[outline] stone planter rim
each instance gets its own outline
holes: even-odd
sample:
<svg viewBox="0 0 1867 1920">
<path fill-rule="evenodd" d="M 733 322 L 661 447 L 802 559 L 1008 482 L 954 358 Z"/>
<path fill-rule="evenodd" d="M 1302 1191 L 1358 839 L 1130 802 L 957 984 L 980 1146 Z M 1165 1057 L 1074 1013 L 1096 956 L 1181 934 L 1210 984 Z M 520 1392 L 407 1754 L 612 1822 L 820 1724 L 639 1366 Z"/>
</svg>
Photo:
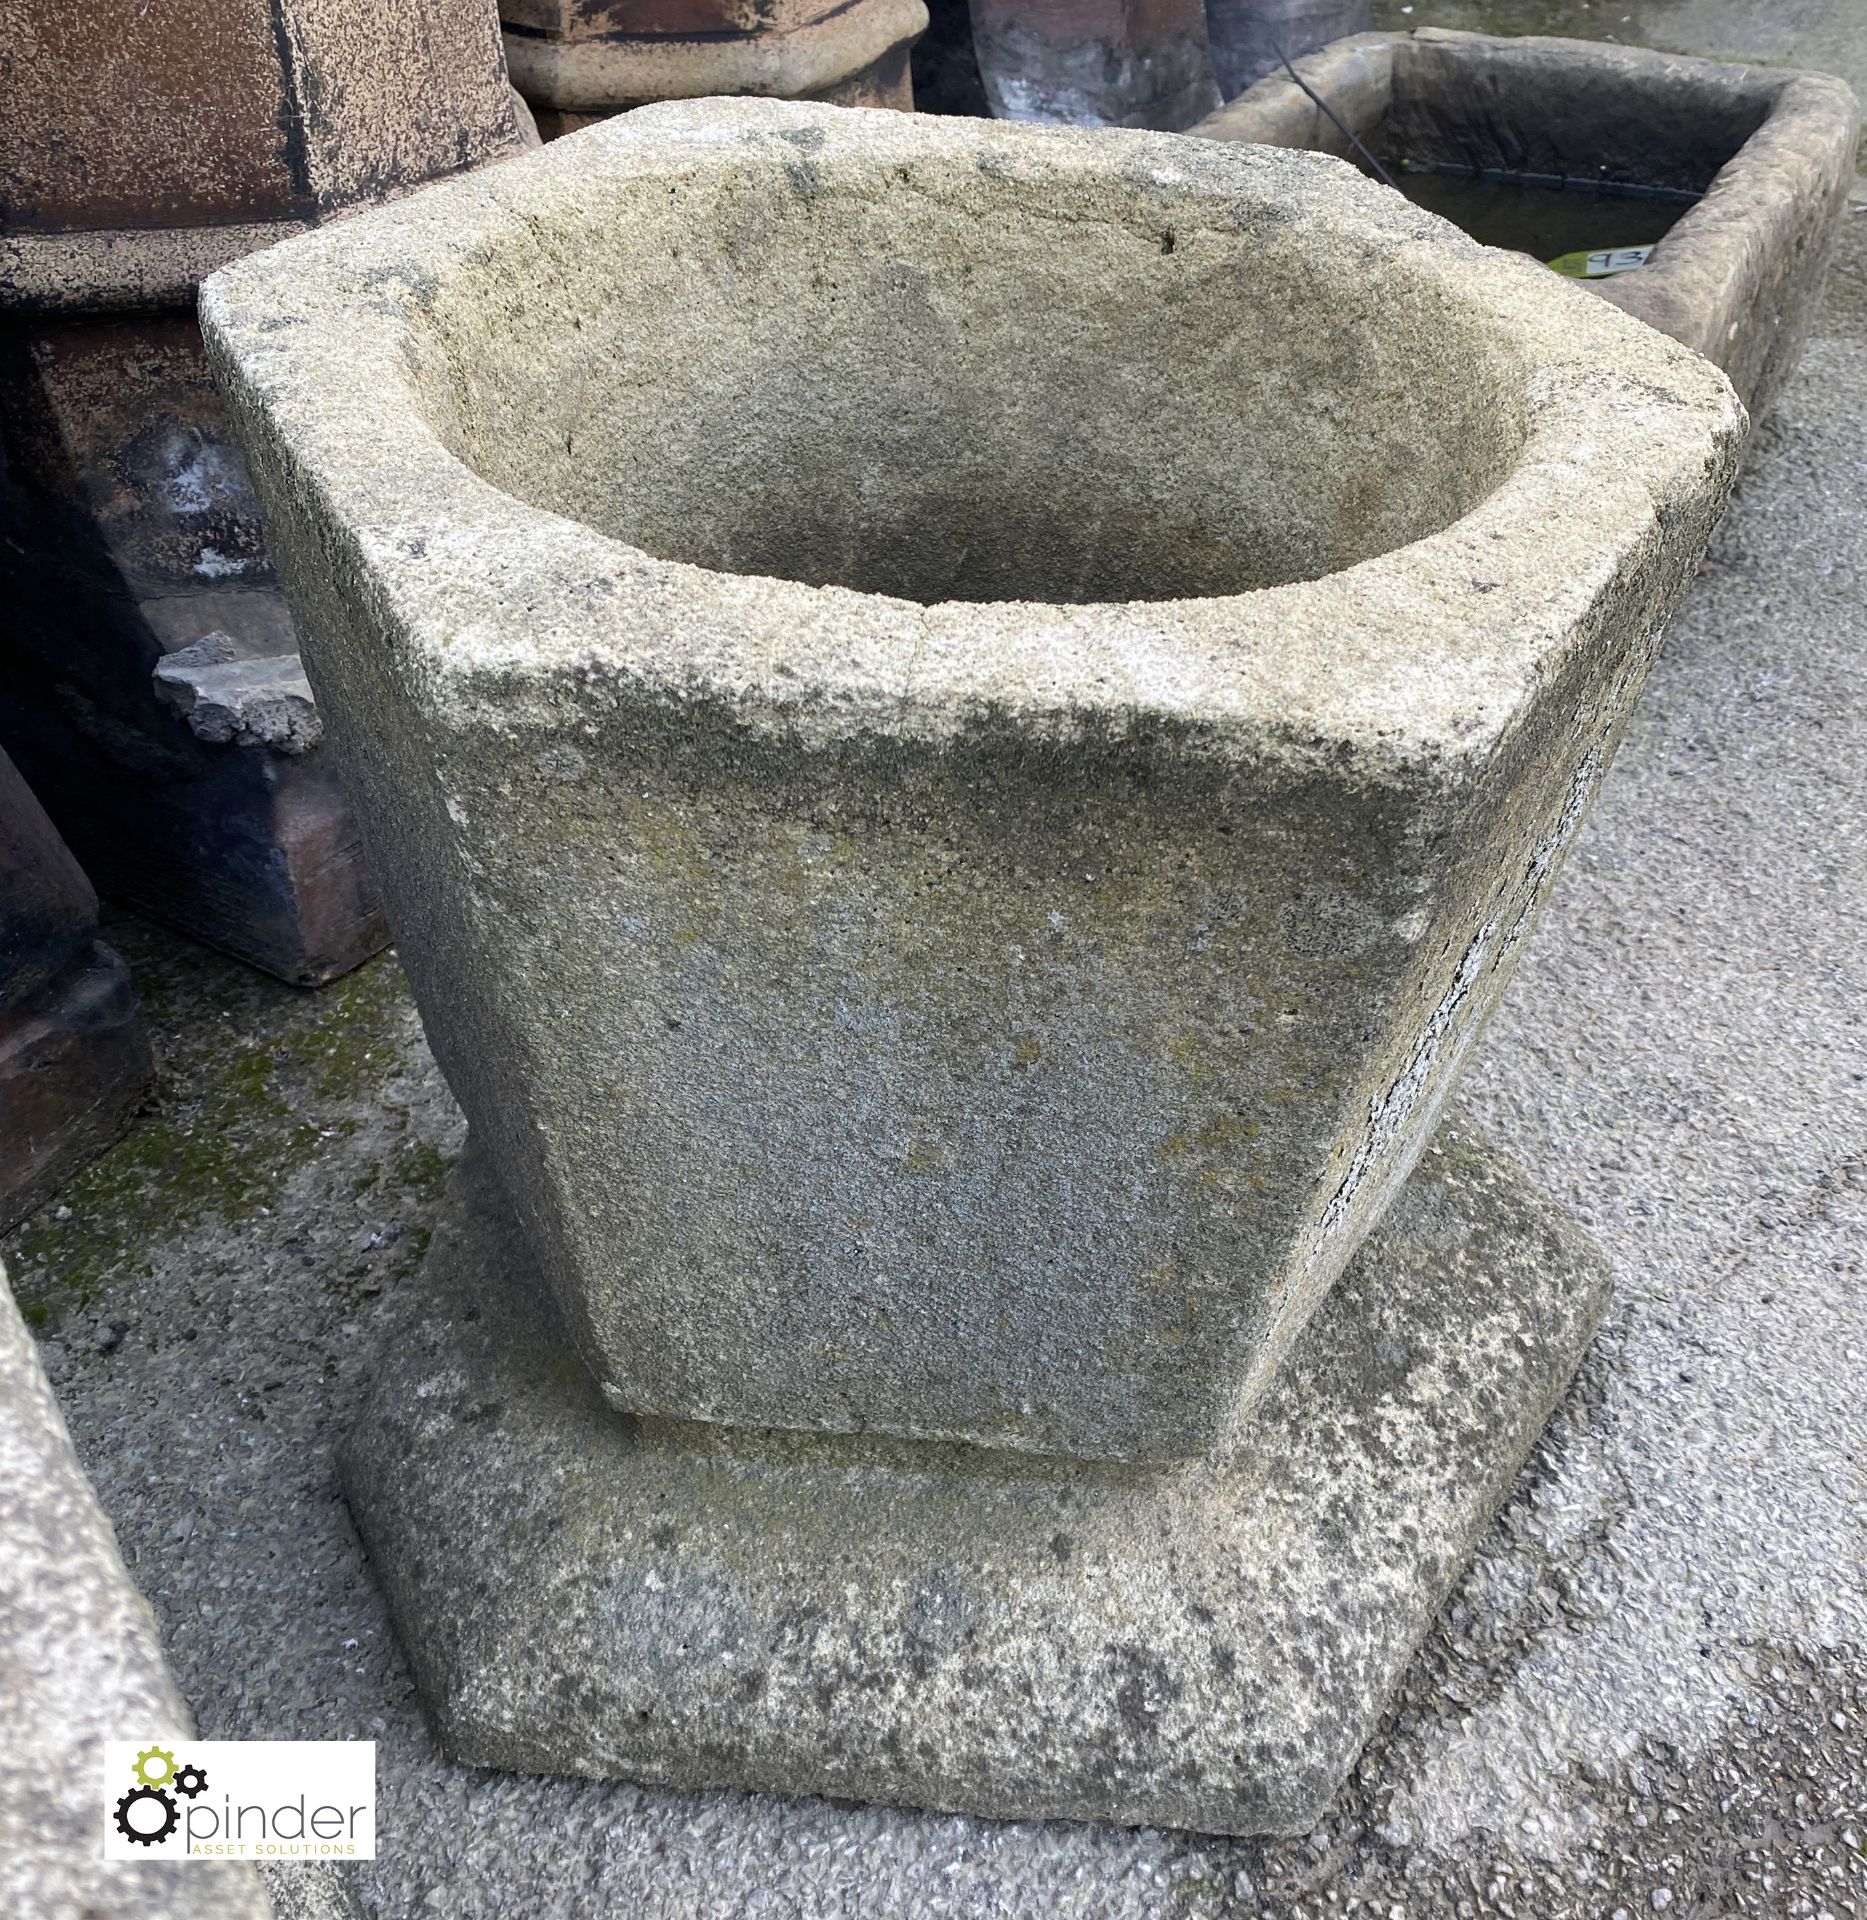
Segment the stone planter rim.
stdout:
<svg viewBox="0 0 1867 1920">
<path fill-rule="evenodd" d="M 1011 712 L 1033 736 L 1066 739 L 1088 724 L 1172 734 L 1175 753 L 1233 756 L 1273 740 L 1283 757 L 1327 759 L 1348 739 L 1371 768 L 1436 766 L 1454 783 L 1484 755 L 1606 591 L 1639 531 L 1686 496 L 1745 416 L 1723 375 L 1687 350 L 1530 264 L 1494 254 L 1325 155 L 1184 141 L 1169 135 L 940 122 L 804 103 L 736 100 L 658 105 L 237 262 L 206 283 L 200 308 L 210 351 L 246 430 L 285 446 L 301 481 L 323 493 L 444 716 L 447 689 L 513 673 L 614 676 L 684 700 L 716 700 L 744 724 L 820 744 L 864 730 L 938 742 Z M 741 143 L 778 140 L 808 128 L 815 163 L 883 167 L 986 142 L 1001 166 L 1029 177 L 1123 179 L 1182 226 L 1242 200 L 1298 195 L 1323 178 L 1328 201 L 1352 203 L 1354 237 L 1410 247 L 1409 270 L 1444 278 L 1518 342 L 1527 432 L 1516 463 L 1492 493 L 1439 531 L 1323 577 L 1206 599 L 1079 603 L 914 601 L 661 559 L 506 492 L 464 466 L 431 426 L 402 349 L 448 275 L 609 179 L 696 174 L 727 162 Z"/>
</svg>

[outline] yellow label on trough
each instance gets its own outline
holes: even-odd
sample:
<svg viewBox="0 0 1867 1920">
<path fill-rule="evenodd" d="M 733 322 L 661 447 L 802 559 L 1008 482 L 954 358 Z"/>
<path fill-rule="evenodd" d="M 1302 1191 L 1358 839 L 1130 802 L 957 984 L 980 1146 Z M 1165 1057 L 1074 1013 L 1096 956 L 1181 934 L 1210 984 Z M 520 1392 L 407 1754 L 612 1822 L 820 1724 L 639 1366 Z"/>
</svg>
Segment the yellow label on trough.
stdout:
<svg viewBox="0 0 1867 1920">
<path fill-rule="evenodd" d="M 1563 254 L 1545 263 L 1554 271 L 1567 277 L 1589 279 L 1608 277 L 1644 266 L 1655 251 L 1657 243 L 1647 245 L 1580 251 Z"/>
</svg>

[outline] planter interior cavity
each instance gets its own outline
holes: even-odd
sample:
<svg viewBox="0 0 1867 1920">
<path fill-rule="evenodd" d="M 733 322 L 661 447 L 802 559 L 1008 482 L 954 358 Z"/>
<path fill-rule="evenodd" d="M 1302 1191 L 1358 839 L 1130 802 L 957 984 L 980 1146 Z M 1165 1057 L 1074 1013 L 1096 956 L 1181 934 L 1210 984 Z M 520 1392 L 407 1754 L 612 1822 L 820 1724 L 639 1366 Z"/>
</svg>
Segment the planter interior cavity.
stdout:
<svg viewBox="0 0 1867 1920">
<path fill-rule="evenodd" d="M 1766 409 L 1795 365 L 1819 296 L 1854 161 L 1859 109 L 1846 85 L 1829 76 L 1686 58 L 1593 42 L 1427 30 L 1349 36 L 1295 64 L 1298 80 L 1276 71 L 1190 131 L 1200 137 L 1309 148 L 1339 154 L 1372 172 L 1377 161 L 1406 196 L 1491 245 L 1530 253 L 1715 360 L 1754 412 Z"/>
<path fill-rule="evenodd" d="M 1523 441 L 1522 361 L 1495 321 L 1428 277 L 1401 288 L 1382 325 L 1357 248 L 1326 249 L 1267 205 L 1251 246 L 1222 247 L 1196 223 L 1183 238 L 1154 184 L 1111 182 L 1107 215 L 1059 242 L 1058 223 L 1017 188 L 986 230 L 961 196 L 972 158 L 926 155 L 909 185 L 814 169 L 807 146 L 774 177 L 752 168 L 714 189 L 703 225 L 686 198 L 666 195 L 630 212 L 627 274 L 600 222 L 575 221 L 537 243 L 537 277 L 513 284 L 505 256 L 470 267 L 438 298 L 422 330 L 451 371 L 450 443 L 472 469 L 506 493 L 665 560 L 917 600 L 1119 601 L 1211 597 L 1300 581 L 1350 566 L 1440 530 L 1490 492 Z M 955 264 L 951 275 L 902 255 L 902 204 L 912 196 L 927 248 Z"/>
<path fill-rule="evenodd" d="M 743 102 L 657 108 L 217 275 L 202 309 L 431 1038 L 476 1140 L 421 1325 L 396 1352 L 348 1467 L 354 1505 L 450 1748 L 481 1762 L 800 1786 L 950 1806 L 1259 1827 L 1306 1819 L 1332 1789 L 1587 1339 L 1601 1271 L 1485 1154 L 1364 1265 L 1371 1294 L 1330 1292 L 1425 1150 L 1456 1066 L 1500 991 L 1728 492 L 1743 415 L 1715 369 L 1529 264 L 1501 260 L 1331 161 L 1250 148 Z M 486 1558 L 444 1514 L 463 1506 L 513 1517 L 515 1550 L 489 1639 L 455 1591 Z M 830 1618 L 855 1621 L 912 1723 L 801 1710 L 849 1691 L 848 1643 Z M 1415 1332 L 1450 1371 L 1394 1374 L 1385 1324 L 1426 1288 L 1448 1316 Z M 538 1343 L 485 1337 L 481 1287 L 507 1288 Z M 1156 1721 L 1125 1708 L 1138 1658 L 1189 1713 Z M 467 1450 L 432 1367 L 500 1417 Z M 1110 1642 L 1107 1607 L 1162 1616 L 1146 1649 Z M 626 1472 L 576 1437 L 612 1410 Z M 1239 1678 L 1207 1703 L 1214 1644 L 1218 1633 Z"/>
</svg>

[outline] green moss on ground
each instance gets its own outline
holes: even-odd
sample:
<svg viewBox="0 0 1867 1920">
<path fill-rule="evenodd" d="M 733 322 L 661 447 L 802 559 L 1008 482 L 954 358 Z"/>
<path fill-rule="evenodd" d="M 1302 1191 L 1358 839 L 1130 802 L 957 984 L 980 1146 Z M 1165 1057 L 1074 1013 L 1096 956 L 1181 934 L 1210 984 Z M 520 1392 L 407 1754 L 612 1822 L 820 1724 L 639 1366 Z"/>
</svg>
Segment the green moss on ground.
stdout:
<svg viewBox="0 0 1867 1920">
<path fill-rule="evenodd" d="M 407 1130 L 409 1113 L 384 1091 L 422 1058 L 419 1029 L 405 979 L 393 955 L 384 955 L 315 993 L 287 987 L 157 930 L 114 916 L 107 933 L 131 965 L 156 1046 L 159 1071 L 152 1096 L 121 1140 L 69 1183 L 0 1248 L 29 1324 L 46 1332 L 69 1310 L 91 1306 L 120 1278 L 152 1275 L 157 1255 L 207 1214 L 235 1228 L 278 1209 L 294 1179 L 319 1171 L 332 1145 L 369 1123 Z M 438 1200 L 448 1157 L 430 1141 L 404 1136 L 354 1186 L 359 1193 L 390 1187 L 419 1203 Z"/>
</svg>

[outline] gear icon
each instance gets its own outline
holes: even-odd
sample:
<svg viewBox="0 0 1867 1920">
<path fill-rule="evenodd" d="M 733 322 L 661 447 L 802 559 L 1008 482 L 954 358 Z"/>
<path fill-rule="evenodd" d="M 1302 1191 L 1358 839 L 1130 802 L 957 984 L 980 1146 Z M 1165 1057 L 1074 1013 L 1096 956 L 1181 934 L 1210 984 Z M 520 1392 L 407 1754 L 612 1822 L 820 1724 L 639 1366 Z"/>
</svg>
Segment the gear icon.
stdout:
<svg viewBox="0 0 1867 1920">
<path fill-rule="evenodd" d="M 179 1814 L 171 1795 L 157 1787 L 146 1785 L 131 1789 L 116 1804 L 114 1819 L 119 1832 L 127 1839 L 149 1847 L 166 1839 L 178 1824 Z M 162 1820 L 160 1825 L 146 1832 L 132 1822 L 132 1810 L 144 1802 L 153 1802 L 161 1809 Z"/>
<path fill-rule="evenodd" d="M 176 1770 L 175 1756 L 172 1751 L 153 1747 L 139 1753 L 132 1765 L 132 1770 L 139 1784 L 145 1788 L 158 1789 L 168 1786 L 174 1778 Z"/>
<path fill-rule="evenodd" d="M 176 1771 L 173 1782 L 175 1791 L 186 1798 L 193 1799 L 206 1789 L 208 1780 L 204 1770 L 194 1764 L 185 1764 Z"/>
</svg>

